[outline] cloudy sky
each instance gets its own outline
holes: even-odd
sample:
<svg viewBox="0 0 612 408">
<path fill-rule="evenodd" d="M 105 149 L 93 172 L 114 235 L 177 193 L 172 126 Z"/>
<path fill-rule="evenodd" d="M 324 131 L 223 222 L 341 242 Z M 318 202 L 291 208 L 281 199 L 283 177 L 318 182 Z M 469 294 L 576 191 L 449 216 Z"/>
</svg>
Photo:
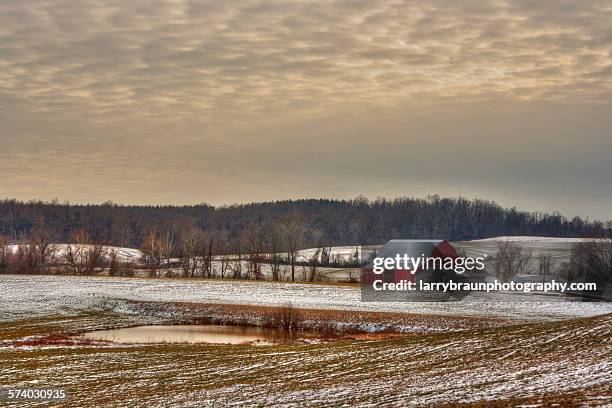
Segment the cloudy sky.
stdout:
<svg viewBox="0 0 612 408">
<path fill-rule="evenodd" d="M 433 193 L 492 199 L 506 206 L 612 220 L 612 1 L 376 1 L 366 0 L 312 1 L 78 0 L 3 0 L 0 4 L 0 197 L 56 199 L 74 202 L 169 203 L 228 203 L 302 197 L 421 196 Z"/>
</svg>

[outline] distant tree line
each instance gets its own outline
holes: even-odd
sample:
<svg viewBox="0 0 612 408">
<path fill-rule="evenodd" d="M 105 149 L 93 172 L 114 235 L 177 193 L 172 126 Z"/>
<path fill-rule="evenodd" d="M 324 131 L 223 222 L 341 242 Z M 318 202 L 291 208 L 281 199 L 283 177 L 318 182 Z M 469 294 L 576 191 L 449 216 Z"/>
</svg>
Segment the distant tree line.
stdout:
<svg viewBox="0 0 612 408">
<path fill-rule="evenodd" d="M 205 205 L 183 206 L 122 206 L 109 203 L 100 205 L 78 205 L 38 202 L 0 201 L 0 273 L 68 273 L 78 275 L 90 275 L 105 271 L 112 275 L 133 276 L 135 269 L 144 270 L 152 277 L 178 274 L 187 278 L 201 277 L 205 278 L 264 279 L 264 266 L 271 280 L 296 280 L 296 267 L 300 265 L 304 280 L 315 281 L 319 279 L 319 266 L 356 267 L 361 262 L 358 250 L 349 260 L 332 257 L 331 246 L 377 244 L 399 238 L 435 238 L 451 240 L 472 239 L 503 235 L 530 235 L 588 237 L 610 237 L 612 224 L 574 218 L 569 220 L 558 214 L 535 213 L 503 208 L 490 201 L 430 196 L 424 199 L 408 198 L 368 200 L 361 198 L 350 200 L 295 200 L 216 207 Z M 534 261 L 519 248 L 506 243 L 495 258 L 495 273 L 504 280 L 531 268 Z M 605 259 L 591 256 L 594 251 L 577 247 L 572 269 L 576 275 L 582 275 L 582 269 L 596 267 L 585 262 L 590 259 Z M 136 262 L 121 260 L 116 250 L 106 246 L 140 248 L 144 257 Z M 298 256 L 298 251 L 305 248 L 317 248 L 306 258 Z M 57 243 L 73 244 L 59 252 Z M 608 267 L 600 265 L 598 275 L 605 275 Z"/>
<path fill-rule="evenodd" d="M 283 224 L 285 228 L 297 228 L 293 235 L 300 236 L 299 242 L 290 242 L 290 246 L 315 247 L 322 243 L 328 246 L 383 243 L 390 239 L 407 238 L 462 240 L 504 235 L 539 235 L 555 237 L 592 237 L 609 236 L 612 229 L 612 222 L 587 221 L 578 217 L 568 219 L 557 213 L 529 212 L 503 208 L 494 202 L 478 199 L 444 198 L 435 195 L 425 198 L 405 198 L 368 200 L 362 197 L 350 200 L 306 199 L 244 204 L 216 207 L 207 205 L 175 206 L 127 206 L 108 203 L 97 205 L 76 205 L 53 202 L 4 200 L 0 202 L 0 233 L 14 243 L 19 243 L 43 228 L 54 242 L 75 242 L 75 232 L 84 233 L 92 243 L 140 248 L 153 238 L 152 234 L 172 234 L 175 241 L 192 236 L 194 229 L 203 231 L 207 235 L 235 242 L 237 238 L 260 234 L 272 239 Z M 298 215 L 298 224 L 287 224 L 287 219 Z M 272 242 L 272 247 L 278 246 L 281 242 Z M 244 242 L 239 245 L 254 245 Z"/>
</svg>

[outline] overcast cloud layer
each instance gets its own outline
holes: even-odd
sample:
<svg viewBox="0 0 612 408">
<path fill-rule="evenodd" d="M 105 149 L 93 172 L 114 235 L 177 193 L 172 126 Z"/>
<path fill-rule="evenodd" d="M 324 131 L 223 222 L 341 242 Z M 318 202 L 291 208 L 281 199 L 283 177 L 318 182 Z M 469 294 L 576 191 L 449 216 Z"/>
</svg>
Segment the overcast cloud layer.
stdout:
<svg viewBox="0 0 612 408">
<path fill-rule="evenodd" d="M 189 1 L 3 0 L 0 6 L 0 196 L 68 200 L 75 202 L 172 203 L 208 202 L 215 204 L 298 197 L 421 196 L 432 193 L 493 199 L 508 206 L 612 220 L 612 1 L 339 1 Z"/>
</svg>

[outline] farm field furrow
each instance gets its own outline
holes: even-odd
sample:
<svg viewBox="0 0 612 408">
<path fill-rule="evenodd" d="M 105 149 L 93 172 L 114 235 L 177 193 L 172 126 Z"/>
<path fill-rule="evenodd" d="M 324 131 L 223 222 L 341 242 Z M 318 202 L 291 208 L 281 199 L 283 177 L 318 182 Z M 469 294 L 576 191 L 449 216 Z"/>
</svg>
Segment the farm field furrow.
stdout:
<svg viewBox="0 0 612 408">
<path fill-rule="evenodd" d="M 612 315 L 563 321 L 529 324 L 450 334 L 443 333 L 368 341 L 343 341 L 325 344 L 264 347 L 211 345 L 180 345 L 45 347 L 0 348 L 0 384 L 31 386 L 38 384 L 63 386 L 69 390 L 72 400 L 67 406 L 165 406 L 169 405 L 192 406 L 244 405 L 300 406 L 349 404 L 353 405 L 420 405 L 500 400 L 527 401 L 564 399 L 593 405 L 610 403 L 610 384 L 612 380 L 609 354 Z M 49 319 L 48 325 L 63 324 Z"/>
</svg>

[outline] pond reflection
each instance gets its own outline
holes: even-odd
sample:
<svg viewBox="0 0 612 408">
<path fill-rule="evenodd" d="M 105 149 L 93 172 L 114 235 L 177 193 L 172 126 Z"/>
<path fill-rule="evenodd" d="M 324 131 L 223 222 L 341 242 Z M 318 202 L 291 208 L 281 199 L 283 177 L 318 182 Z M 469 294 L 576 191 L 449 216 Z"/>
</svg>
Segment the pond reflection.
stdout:
<svg viewBox="0 0 612 408">
<path fill-rule="evenodd" d="M 257 344 L 266 345 L 282 343 L 293 343 L 303 341 L 307 339 L 317 339 L 317 335 L 313 333 L 297 332 L 251 326 L 190 325 L 149 325 L 117 329 L 93 331 L 81 335 L 86 339 L 100 341 L 108 341 L 127 344 L 160 343 L 183 343 L 187 344 L 200 343 L 223 344 Z"/>
</svg>

